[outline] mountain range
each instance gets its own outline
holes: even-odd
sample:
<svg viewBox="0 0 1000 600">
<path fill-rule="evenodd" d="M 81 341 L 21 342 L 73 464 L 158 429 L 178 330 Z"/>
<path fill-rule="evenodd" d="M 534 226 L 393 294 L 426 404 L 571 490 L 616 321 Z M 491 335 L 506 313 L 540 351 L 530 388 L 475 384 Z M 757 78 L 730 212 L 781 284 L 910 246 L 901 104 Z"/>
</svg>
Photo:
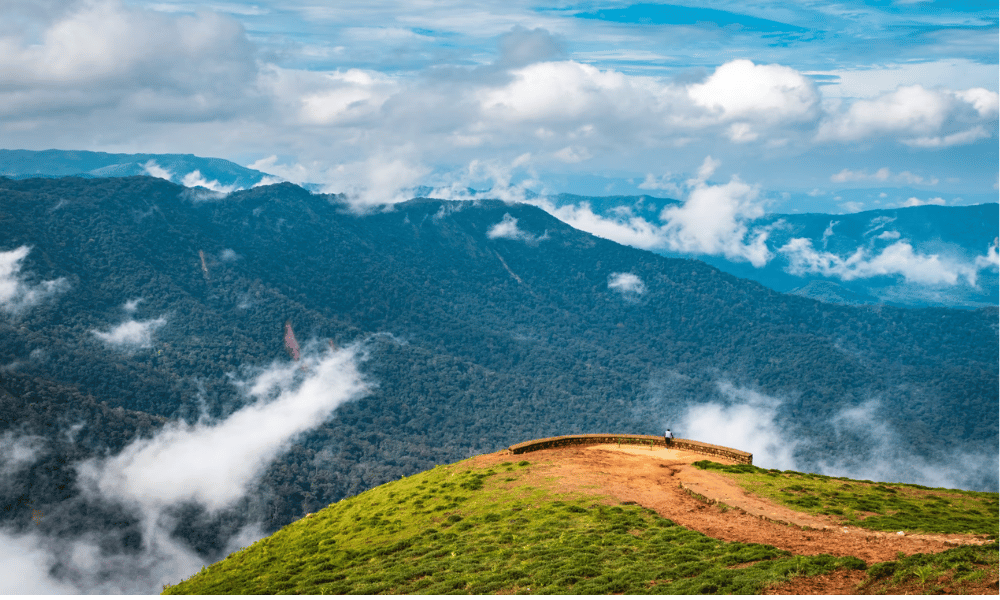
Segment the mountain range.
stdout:
<svg viewBox="0 0 1000 600">
<path fill-rule="evenodd" d="M 939 306 L 970 308 L 1000 304 L 1000 271 L 997 251 L 1000 215 L 997 202 L 967 206 L 920 205 L 840 214 L 804 213 L 770 213 L 736 222 L 744 231 L 736 245 L 759 245 L 755 262 L 738 253 L 693 251 L 665 233 L 657 241 L 646 240 L 638 245 L 669 257 L 698 259 L 728 273 L 760 283 L 776 291 L 804 296 L 830 303 L 854 305 Z M 154 175 L 182 185 L 223 193 L 279 181 L 277 177 L 222 159 L 160 154 L 110 154 L 98 152 L 53 150 L 40 151 L 0 150 L 0 176 L 15 178 L 76 176 L 85 178 Z M 593 227 L 588 230 L 630 244 L 630 235 L 607 234 L 607 225 L 649 232 L 668 225 L 664 211 L 676 210 L 685 204 L 679 200 L 649 196 L 588 197 L 569 194 L 542 196 L 522 189 L 523 200 L 540 206 L 560 218 L 563 211 L 583 208 L 605 222 L 603 227 Z M 413 196 L 449 199 L 455 192 L 422 185 L 412 190 Z M 491 191 L 462 189 L 461 197 L 490 198 Z M 917 190 L 893 189 L 893 195 L 913 195 L 910 201 L 919 204 Z M 316 192 L 324 186 L 302 183 L 303 188 Z"/>
<path fill-rule="evenodd" d="M 463 202 L 417 199 L 361 216 L 340 196 L 314 194 L 291 184 L 264 185 L 227 194 L 205 194 L 158 177 L 0 179 L 0 301 L 0 434 L 5 452 L 2 520 L 9 532 L 32 532 L 57 549 L 67 539 L 99 536 L 102 556 L 143 554 L 160 526 L 159 549 L 179 544 L 201 559 L 216 557 L 254 525 L 268 532 L 343 497 L 439 464 L 553 434 L 614 431 L 656 434 L 671 426 L 679 435 L 745 448 L 762 465 L 985 490 L 997 490 L 997 310 L 836 305 L 774 291 L 696 260 L 665 257 L 579 232 L 535 206 L 491 200 Z M 224 491 L 187 472 L 215 473 L 245 475 Z M 292 404 L 310 415 L 293 423 Z M 170 454 L 181 447 L 194 464 Z"/>
</svg>

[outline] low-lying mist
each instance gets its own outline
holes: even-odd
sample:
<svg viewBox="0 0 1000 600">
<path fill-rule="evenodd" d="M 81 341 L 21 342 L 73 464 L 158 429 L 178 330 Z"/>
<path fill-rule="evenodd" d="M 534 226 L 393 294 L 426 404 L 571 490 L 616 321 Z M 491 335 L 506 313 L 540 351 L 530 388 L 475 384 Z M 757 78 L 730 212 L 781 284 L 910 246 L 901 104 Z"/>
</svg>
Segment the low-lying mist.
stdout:
<svg viewBox="0 0 1000 600">
<path fill-rule="evenodd" d="M 883 403 L 876 398 L 838 412 L 823 425 L 824 440 L 808 437 L 782 416 L 786 400 L 724 382 L 717 382 L 718 399 L 685 407 L 673 423 L 676 436 L 737 448 L 752 453 L 754 464 L 761 467 L 810 472 L 865 480 L 921 484 L 927 486 L 994 492 L 998 490 L 998 448 L 940 447 L 929 457 L 917 453 L 901 433 L 892 429 L 880 415 Z"/>
<path fill-rule="evenodd" d="M 332 351 L 325 343 L 307 343 L 298 362 L 274 362 L 267 367 L 249 370 L 235 383 L 250 403 L 222 419 L 211 421 L 206 417 L 193 424 L 171 422 L 150 439 L 136 439 L 117 454 L 76 463 L 77 484 L 89 506 L 108 506 L 140 533 L 129 537 L 113 526 L 105 531 L 87 531 L 64 536 L 52 532 L 73 527 L 30 527 L 25 531 L 0 531 L 0 593 L 28 594 L 45 593 L 151 594 L 159 592 L 164 584 L 177 582 L 208 564 L 264 536 L 260 524 L 248 523 L 229 536 L 219 556 L 201 554 L 172 534 L 185 514 L 193 508 L 213 516 L 241 501 L 269 464 L 285 451 L 296 437 L 326 421 L 338 406 L 366 394 L 369 388 L 356 367 L 361 357 L 360 345 Z M 5 440 L 3 465 L 21 468 L 30 457 L 31 441 Z M 72 511 L 56 508 L 38 519 L 72 519 Z M 17 453 L 7 457 L 7 449 Z"/>
</svg>

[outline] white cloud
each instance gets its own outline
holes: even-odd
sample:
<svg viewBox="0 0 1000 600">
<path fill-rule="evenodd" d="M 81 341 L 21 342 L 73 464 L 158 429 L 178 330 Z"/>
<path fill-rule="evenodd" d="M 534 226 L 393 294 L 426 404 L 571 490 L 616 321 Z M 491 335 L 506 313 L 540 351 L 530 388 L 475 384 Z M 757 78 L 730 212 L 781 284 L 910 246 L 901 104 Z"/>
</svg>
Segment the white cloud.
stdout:
<svg viewBox="0 0 1000 600">
<path fill-rule="evenodd" d="M 976 257 L 975 262 L 976 267 L 980 269 L 989 268 L 997 269 L 1000 268 L 1000 252 L 998 252 L 998 240 L 996 239 L 989 247 L 986 254 L 982 256 Z"/>
<path fill-rule="evenodd" d="M 881 402 L 876 398 L 857 406 L 842 409 L 831 419 L 830 425 L 836 436 L 850 444 L 854 452 L 828 456 L 820 462 L 819 472 L 859 479 L 888 482 L 911 482 L 929 486 L 956 489 L 974 489 L 996 476 L 998 456 L 995 452 L 972 453 L 960 448 L 950 448 L 944 458 L 933 459 L 915 455 L 905 446 L 897 432 L 888 427 L 880 414 Z"/>
<path fill-rule="evenodd" d="M 817 130 L 817 139 L 844 142 L 856 141 L 884 135 L 898 135 L 905 144 L 920 147 L 943 147 L 969 143 L 991 135 L 984 127 L 983 120 L 995 121 L 996 114 L 982 112 L 979 108 L 990 108 L 996 101 L 995 95 L 985 90 L 954 91 L 942 89 L 927 89 L 920 85 L 902 86 L 875 99 L 856 100 L 843 111 L 830 113 Z"/>
<path fill-rule="evenodd" d="M 700 165 L 697 176 L 686 181 L 688 193 L 680 206 L 666 206 L 659 216 L 659 224 L 625 211 L 608 216 L 595 214 L 587 202 L 576 205 L 556 206 L 544 198 L 529 201 L 573 227 L 616 242 L 644 249 L 663 249 L 694 254 L 723 255 L 736 260 L 746 260 L 758 267 L 763 266 L 772 256 L 765 243 L 770 231 L 766 229 L 749 230 L 749 222 L 764 215 L 763 202 L 759 200 L 759 187 L 742 182 L 735 176 L 726 184 L 713 185 L 706 182 L 721 163 L 709 156 Z"/>
<path fill-rule="evenodd" d="M 554 156 L 561 161 L 567 163 L 578 163 L 586 160 L 592 157 L 592 155 L 584 146 L 568 146 L 556 152 Z"/>
<path fill-rule="evenodd" d="M 113 347 L 127 351 L 153 347 L 152 337 L 154 332 L 166 324 L 166 317 L 141 321 L 130 319 L 106 331 L 91 330 L 92 334 L 105 343 Z"/>
<path fill-rule="evenodd" d="M 143 167 L 146 173 L 150 176 L 172 181 L 173 173 L 169 170 L 158 165 L 155 161 L 151 159 L 144 164 Z"/>
<path fill-rule="evenodd" d="M 718 112 L 722 119 L 734 119 L 750 117 L 767 121 L 792 121 L 812 119 L 815 115 L 818 95 L 812 82 L 794 69 L 780 65 L 755 65 L 752 61 L 741 59 L 728 62 L 720 66 L 702 83 L 688 86 L 688 94 L 696 105 Z M 737 129 L 743 137 L 749 135 L 749 124 L 743 123 L 746 129 Z"/>
<path fill-rule="evenodd" d="M 993 135 L 983 127 L 978 125 L 967 130 L 944 136 L 928 136 L 902 140 L 904 144 L 915 147 L 924 148 L 944 148 L 953 146 L 970 144 L 980 139 L 990 138 Z"/>
<path fill-rule="evenodd" d="M 768 235 L 766 231 L 753 232 L 751 241 L 745 240 L 750 235 L 746 222 L 764 216 L 763 204 L 758 200 L 759 187 L 744 183 L 734 176 L 728 184 L 710 185 L 704 181 L 719 165 L 708 156 L 699 171 L 699 179 L 688 183 L 694 186 L 681 206 L 666 206 L 660 215 L 667 247 L 676 251 L 699 254 L 722 255 L 732 258 L 747 260 L 757 267 L 763 266 L 772 257 L 765 243 Z"/>
<path fill-rule="evenodd" d="M 354 346 L 332 352 L 324 342 L 308 345 L 300 362 L 276 362 L 251 374 L 250 380 L 236 382 L 251 402 L 219 422 L 170 423 L 149 439 L 136 439 L 114 456 L 88 459 L 76 465 L 78 484 L 87 498 L 99 502 L 114 502 L 132 513 L 141 528 L 141 547 L 119 554 L 106 548 L 117 546 L 119 532 L 90 532 L 74 537 L 0 532 L 0 593 L 36 593 L 147 594 L 159 592 L 163 585 L 189 577 L 204 565 L 264 537 L 259 525 L 248 525 L 227 540 L 221 556 L 203 557 L 171 534 L 177 525 L 170 508 L 182 503 L 195 502 L 212 512 L 225 509 L 244 496 L 266 467 L 286 449 L 296 436 L 326 421 L 337 407 L 366 393 L 368 388 L 357 370 L 358 348 Z M 0 439 L 5 458 L 10 456 L 10 435 Z M 22 462 L 31 458 L 21 450 Z M 13 441 L 24 447 L 23 437 Z"/>
<path fill-rule="evenodd" d="M 80 593 L 74 587 L 58 581 L 50 576 L 50 570 L 56 565 L 56 558 L 48 551 L 42 547 L 43 543 L 40 537 L 35 534 L 13 535 L 0 530 L 0 594 L 33 595 L 66 594 Z"/>
<path fill-rule="evenodd" d="M 870 174 L 865 170 L 851 170 L 846 168 L 839 172 L 830 176 L 830 181 L 838 183 L 861 181 L 894 182 L 898 182 L 913 185 L 935 185 L 939 183 L 939 179 L 935 177 L 926 177 L 914 174 L 908 171 L 903 171 L 898 173 L 894 173 L 887 167 L 883 167 Z"/>
<path fill-rule="evenodd" d="M 884 231 L 878 235 L 876 239 L 888 240 L 899 239 L 902 235 L 897 231 Z"/>
<path fill-rule="evenodd" d="M 231 114 L 238 108 L 246 108 L 254 95 L 252 89 L 256 76 L 254 53 L 241 25 L 230 17 L 205 11 L 192 15 L 170 15 L 128 6 L 117 0 L 67 1 L 59 9 L 34 12 L 31 36 L 13 32 L 0 37 L 0 70 L 5 74 L 3 91 L 0 95 L 0 114 L 22 118 L 30 115 L 55 114 L 65 123 L 65 115 L 112 109 L 129 119 L 205 119 Z"/>
<path fill-rule="evenodd" d="M 754 464 L 763 468 L 796 469 L 796 464 L 793 455 L 797 443 L 787 437 L 775 421 L 782 402 L 776 398 L 727 383 L 718 383 L 719 390 L 729 400 L 729 404 L 711 403 L 690 406 L 682 417 L 678 433 L 683 437 L 747 451 L 753 454 Z"/>
<path fill-rule="evenodd" d="M 35 284 L 28 283 L 25 277 L 21 275 L 22 262 L 32 250 L 27 246 L 21 246 L 11 251 L 0 251 L 0 311 L 16 315 L 68 289 L 69 285 L 65 278 L 45 281 Z"/>
<path fill-rule="evenodd" d="M 640 277 L 632 273 L 611 273 L 608 278 L 608 288 L 620 292 L 625 298 L 643 295 L 646 290 L 645 284 Z"/>
<path fill-rule="evenodd" d="M 123 308 L 126 313 L 133 313 L 137 310 L 138 304 L 142 302 L 144 298 L 136 298 L 128 301 L 124 304 Z"/>
<path fill-rule="evenodd" d="M 946 205 L 946 201 L 940 197 L 929 198 L 926 200 L 921 200 L 915 197 L 911 197 L 897 205 L 901 207 L 910 207 L 930 205 L 937 205 L 942 206 Z"/>
<path fill-rule="evenodd" d="M 487 236 L 491 239 L 496 239 L 500 238 L 523 241 L 532 244 L 549 238 L 546 231 L 542 236 L 537 236 L 522 230 L 518 227 L 518 219 L 513 217 L 509 213 L 505 213 L 501 221 L 492 226 L 487 232 Z"/>
<path fill-rule="evenodd" d="M 859 248 L 850 256 L 843 258 L 833 253 L 813 249 L 811 240 L 804 238 L 794 238 L 777 250 L 789 260 L 788 272 L 800 276 L 813 273 L 848 281 L 856 279 L 883 276 L 901 275 L 909 282 L 927 285 L 957 285 L 962 279 L 975 286 L 978 269 L 975 264 L 948 259 L 935 254 L 928 255 L 918 252 L 907 242 L 899 241 L 886 247 L 879 253 L 873 255 L 866 247 Z"/>
<path fill-rule="evenodd" d="M 195 170 L 183 176 L 181 183 L 186 187 L 201 187 L 220 194 L 228 194 L 237 189 L 237 185 L 224 185 L 216 180 L 209 181 L 203 177 L 199 170 Z"/>
<path fill-rule="evenodd" d="M 12 431 L 7 431 L 0 438 L 0 486 L 4 485 L 3 478 L 8 477 L 36 462 L 44 449 L 44 439 L 38 436 L 28 435 L 16 436 Z"/>
<path fill-rule="evenodd" d="M 90 460 L 80 466 L 79 471 L 87 490 L 104 498 L 118 499 L 149 508 L 159 508 L 186 501 L 194 501 L 213 511 L 222 509 L 241 497 L 266 466 L 285 450 L 295 436 L 320 424 L 339 406 L 366 393 L 367 389 L 355 365 L 355 347 L 318 354 L 311 348 L 298 362 L 274 363 L 241 386 L 254 401 L 216 424 L 201 422 L 194 425 L 175 423 L 166 426 L 151 439 L 138 439 L 115 456 L 104 460 Z"/>
<path fill-rule="evenodd" d="M 670 172 L 658 178 L 649 172 L 643 182 L 636 186 L 640 189 L 649 190 L 663 190 L 674 196 L 678 197 L 682 196 L 684 192 L 680 185 L 672 179 Z"/>
<path fill-rule="evenodd" d="M 233 250 L 229 248 L 224 248 L 221 252 L 218 259 L 222 262 L 234 262 L 240 259 L 242 257 Z"/>
</svg>

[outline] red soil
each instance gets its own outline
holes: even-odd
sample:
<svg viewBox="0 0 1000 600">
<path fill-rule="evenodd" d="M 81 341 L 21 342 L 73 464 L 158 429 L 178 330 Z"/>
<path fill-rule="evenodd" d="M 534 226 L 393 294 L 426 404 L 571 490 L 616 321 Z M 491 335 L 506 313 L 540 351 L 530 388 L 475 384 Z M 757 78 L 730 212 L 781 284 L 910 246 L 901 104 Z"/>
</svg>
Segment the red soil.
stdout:
<svg viewBox="0 0 1000 600">
<path fill-rule="evenodd" d="M 715 472 L 698 469 L 690 463 L 708 458 L 719 463 L 726 460 L 681 450 L 609 444 L 589 446 L 572 446 L 540 450 L 515 457 L 503 452 L 475 457 L 475 464 L 484 466 L 523 458 L 533 463 L 529 475 L 538 486 L 560 491 L 572 491 L 605 495 L 651 509 L 674 522 L 717 539 L 770 545 L 801 555 L 855 556 L 869 564 L 897 559 L 896 554 L 935 553 L 960 544 L 983 544 L 982 536 L 959 535 L 902 535 L 841 526 L 831 518 L 801 513 L 745 492 L 731 480 Z M 773 591 L 784 594 L 829 594 L 850 593 L 864 577 L 864 571 L 840 571 L 820 577 L 795 580 Z M 715 502 L 725 503 L 730 509 L 721 509 Z"/>
</svg>

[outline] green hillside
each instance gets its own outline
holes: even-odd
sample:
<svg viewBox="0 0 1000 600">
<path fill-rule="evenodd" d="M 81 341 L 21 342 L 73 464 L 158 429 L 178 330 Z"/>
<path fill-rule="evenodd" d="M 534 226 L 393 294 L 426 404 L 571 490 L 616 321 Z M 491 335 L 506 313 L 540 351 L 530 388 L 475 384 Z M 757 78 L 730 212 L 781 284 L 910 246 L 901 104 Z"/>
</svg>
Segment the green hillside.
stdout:
<svg viewBox="0 0 1000 600">
<path fill-rule="evenodd" d="M 648 509 L 622 502 L 599 490 L 568 492 L 552 476 L 532 477 L 536 464 L 528 460 L 483 466 L 471 459 L 391 482 L 339 502 L 298 521 L 209 567 L 187 580 L 164 590 L 167 594 L 276 593 L 328 594 L 485 593 L 666 594 L 753 594 L 795 578 L 868 569 L 863 581 L 870 590 L 883 579 L 885 588 L 903 582 L 947 574 L 954 585 L 973 585 L 996 578 L 996 545 L 981 547 L 964 546 L 938 555 L 910 557 L 900 561 L 869 566 L 855 557 L 797 556 L 771 546 L 720 541 L 678 525 Z"/>
</svg>

